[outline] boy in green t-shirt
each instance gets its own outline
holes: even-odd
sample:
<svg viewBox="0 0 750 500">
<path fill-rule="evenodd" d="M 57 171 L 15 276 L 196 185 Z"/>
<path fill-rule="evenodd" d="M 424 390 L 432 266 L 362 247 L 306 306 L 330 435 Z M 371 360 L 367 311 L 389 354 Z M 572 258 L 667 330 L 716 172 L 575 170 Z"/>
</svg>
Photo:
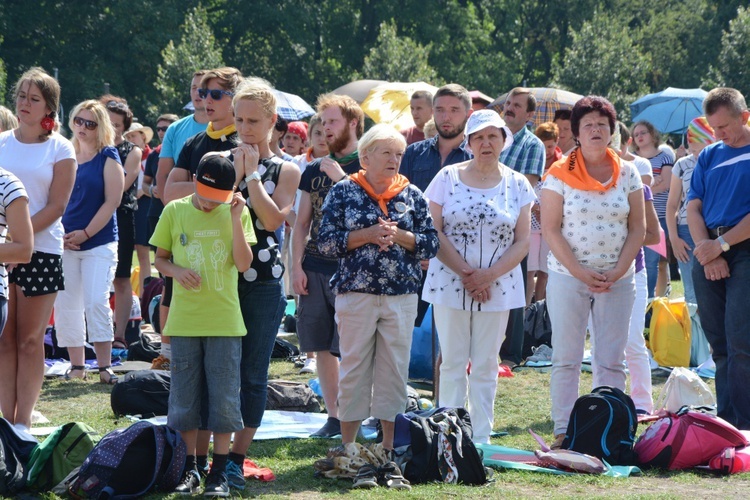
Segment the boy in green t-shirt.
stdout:
<svg viewBox="0 0 750 500">
<path fill-rule="evenodd" d="M 171 384 L 168 411 L 168 425 L 180 431 L 186 443 L 188 457 L 183 479 L 174 492 L 184 494 L 196 493 L 201 485 L 196 465 L 196 440 L 201 421 L 200 408 L 204 396 L 208 402 L 208 429 L 214 433 L 214 451 L 212 468 L 206 480 L 204 496 L 229 496 L 229 489 L 225 469 L 232 432 L 241 430 L 243 426 L 240 410 L 240 370 L 241 338 L 246 332 L 240 310 L 237 289 L 238 272 L 247 271 L 252 261 L 251 247 L 256 241 L 249 213 L 241 194 L 234 192 L 236 173 L 232 162 L 220 153 L 207 153 L 200 162 L 195 178 L 195 194 L 169 203 L 165 208 L 149 243 L 157 247 L 155 265 L 162 274 L 173 278 L 175 283 L 172 306 L 164 332 L 172 338 Z"/>
</svg>

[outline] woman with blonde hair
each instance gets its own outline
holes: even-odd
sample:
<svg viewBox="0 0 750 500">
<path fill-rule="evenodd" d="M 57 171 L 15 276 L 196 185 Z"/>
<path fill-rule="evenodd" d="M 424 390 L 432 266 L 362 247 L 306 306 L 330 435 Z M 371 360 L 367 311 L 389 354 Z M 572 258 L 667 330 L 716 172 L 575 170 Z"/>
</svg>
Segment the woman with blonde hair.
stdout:
<svg viewBox="0 0 750 500">
<path fill-rule="evenodd" d="M 112 314 L 109 304 L 109 294 L 117 261 L 118 234 L 115 213 L 120 202 L 124 183 L 124 174 L 114 142 L 115 135 L 106 108 L 99 101 L 89 100 L 77 105 L 70 114 L 69 126 L 73 134 L 72 141 L 75 148 L 78 164 L 74 188 L 63 218 L 65 228 L 63 262 L 67 288 L 59 294 L 55 302 L 58 344 L 68 349 L 72 367 L 66 372 L 65 379 L 86 378 L 86 369 L 84 363 L 84 345 L 87 335 L 96 352 L 100 382 L 107 384 L 116 384 L 117 378 L 110 369 L 113 334 Z"/>
<path fill-rule="evenodd" d="M 280 254 L 279 243 L 274 230 L 281 226 L 292 207 L 296 190 L 300 179 L 300 172 L 297 166 L 274 155 L 270 150 L 269 138 L 276 121 L 276 99 L 270 86 L 262 79 L 248 78 L 236 89 L 233 99 L 234 120 L 240 144 L 234 152 L 234 162 L 238 175 L 238 187 L 247 202 L 258 243 L 252 246 L 253 258 L 251 268 L 241 275 L 238 282 L 238 290 L 242 315 L 248 334 L 242 339 L 241 376 L 241 409 L 245 429 L 236 433 L 226 469 L 230 486 L 241 490 L 245 484 L 243 465 L 246 453 L 261 422 L 266 404 L 268 368 L 278 328 L 286 306 L 282 277 L 285 271 Z"/>
<path fill-rule="evenodd" d="M 4 106 L 0 106 L 0 132 L 11 130 L 15 129 L 18 125 L 18 120 L 15 116 L 9 109 Z"/>
<path fill-rule="evenodd" d="M 14 424 L 30 427 L 32 412 L 40 392 L 44 375 L 44 331 L 49 321 L 57 292 L 64 287 L 62 264 L 64 230 L 61 220 L 75 180 L 76 158 L 73 145 L 54 130 L 60 98 L 60 87 L 56 80 L 39 68 L 32 68 L 23 74 L 15 85 L 16 115 L 20 121 L 17 129 L 0 133 L 0 165 L 18 177 L 27 191 L 34 237 L 34 251 L 30 265 L 16 265 L 9 273 L 9 306 L 8 321 L 0 341 L 0 409 L 5 419 Z"/>
</svg>

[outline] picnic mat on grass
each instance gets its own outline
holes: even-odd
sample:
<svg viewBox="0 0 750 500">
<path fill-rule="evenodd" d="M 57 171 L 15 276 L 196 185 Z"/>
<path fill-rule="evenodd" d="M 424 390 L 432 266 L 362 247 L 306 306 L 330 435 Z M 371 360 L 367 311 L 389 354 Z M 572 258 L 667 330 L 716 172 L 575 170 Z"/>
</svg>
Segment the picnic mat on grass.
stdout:
<svg viewBox="0 0 750 500">
<path fill-rule="evenodd" d="M 319 413 L 310 413 L 287 411 L 265 410 L 262 421 L 255 435 L 254 440 L 284 439 L 305 439 L 322 427 L 327 422 L 327 414 Z M 362 426 L 362 433 L 366 439 L 373 440 L 377 435 L 376 427 Z M 147 419 L 147 421 L 157 424 L 166 424 L 167 420 L 166 415 Z M 134 420 L 139 420 L 135 417 L 128 417 Z"/>
<path fill-rule="evenodd" d="M 539 461 L 533 452 L 525 450 L 517 449 L 496 445 L 476 444 L 476 447 L 483 452 L 483 464 L 488 467 L 504 469 L 509 469 L 524 470 L 559 475 L 573 475 L 578 473 L 568 472 L 541 466 Z M 613 477 L 628 477 L 631 475 L 639 475 L 641 471 L 637 466 L 608 466 L 608 470 L 602 475 Z"/>
</svg>

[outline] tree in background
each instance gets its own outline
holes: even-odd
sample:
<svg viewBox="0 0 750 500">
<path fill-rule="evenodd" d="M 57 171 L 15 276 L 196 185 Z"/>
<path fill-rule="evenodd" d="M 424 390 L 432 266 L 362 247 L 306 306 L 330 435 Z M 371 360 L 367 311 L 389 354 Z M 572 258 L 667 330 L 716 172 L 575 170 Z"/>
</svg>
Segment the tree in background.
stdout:
<svg viewBox="0 0 750 500">
<path fill-rule="evenodd" d="M 374 79 L 399 82 L 424 81 L 436 85 L 436 71 L 429 63 L 428 59 L 432 48 L 432 44 L 422 45 L 407 37 L 398 37 L 395 21 L 391 20 L 381 23 L 378 37 L 376 43 L 365 57 L 361 73 L 356 72 L 352 75 L 352 79 Z"/>
<path fill-rule="evenodd" d="M 723 33 L 722 37 L 720 54 L 715 64 L 710 67 L 710 71 L 704 83 L 707 88 L 718 86 L 727 86 L 735 88 L 741 92 L 746 98 L 750 99 L 750 68 L 748 62 L 748 54 L 750 54 L 750 8 L 740 7 L 735 18 L 729 24 L 729 29 Z"/>
<path fill-rule="evenodd" d="M 199 5 L 185 14 L 185 20 L 180 29 L 180 41 L 176 46 L 172 39 L 161 52 L 162 60 L 157 69 L 157 77 L 154 84 L 159 94 L 160 99 L 148 106 L 148 117 L 153 120 L 161 114 L 167 112 L 178 113 L 189 98 L 188 93 L 188 86 L 194 72 L 200 69 L 211 69 L 223 66 L 221 51 L 217 43 L 212 29 L 208 23 L 208 17 L 206 9 Z"/>
<path fill-rule="evenodd" d="M 618 111 L 618 118 L 624 121 L 629 120 L 629 106 L 635 99 L 649 92 L 648 75 L 651 68 L 649 57 L 638 51 L 627 30 L 623 28 L 623 21 L 616 15 L 595 13 L 592 19 L 584 23 L 580 30 L 572 33 L 572 42 L 566 51 L 562 63 L 553 69 L 553 85 L 562 87 L 584 95 L 594 94 L 607 97 Z"/>
</svg>

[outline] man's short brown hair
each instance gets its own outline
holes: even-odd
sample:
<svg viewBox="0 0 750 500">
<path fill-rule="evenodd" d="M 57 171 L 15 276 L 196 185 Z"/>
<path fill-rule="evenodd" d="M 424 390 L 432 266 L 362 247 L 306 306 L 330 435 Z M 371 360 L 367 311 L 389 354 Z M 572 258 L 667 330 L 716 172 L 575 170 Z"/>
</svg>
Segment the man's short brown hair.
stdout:
<svg viewBox="0 0 750 500">
<path fill-rule="evenodd" d="M 521 87 L 515 87 L 508 93 L 507 100 L 517 95 L 527 95 L 527 112 L 532 112 L 536 110 L 536 97 L 532 94 L 530 89 Z"/>
<path fill-rule="evenodd" d="M 438 98 L 444 96 L 451 96 L 460 100 L 467 110 L 471 109 L 472 101 L 468 90 L 464 87 L 458 84 L 450 83 L 452 84 L 447 84 L 439 88 L 433 96 L 433 106 Z"/>
<path fill-rule="evenodd" d="M 552 140 L 557 141 L 559 137 L 559 131 L 558 127 L 555 123 L 551 122 L 544 122 L 537 127 L 535 131 L 535 135 L 542 141 Z"/>
<path fill-rule="evenodd" d="M 240 71 L 233 67 L 224 67 L 205 71 L 201 79 L 201 87 L 205 88 L 211 79 L 217 79 L 220 86 L 225 90 L 233 92 L 239 85 L 242 80 L 242 75 Z"/>
<path fill-rule="evenodd" d="M 320 113 L 329 108 L 335 106 L 339 108 L 343 117 L 349 122 L 355 120 L 357 121 L 356 136 L 358 140 L 364 134 L 364 113 L 358 103 L 352 98 L 348 96 L 330 93 L 319 96 L 316 104 L 317 112 Z"/>
</svg>

